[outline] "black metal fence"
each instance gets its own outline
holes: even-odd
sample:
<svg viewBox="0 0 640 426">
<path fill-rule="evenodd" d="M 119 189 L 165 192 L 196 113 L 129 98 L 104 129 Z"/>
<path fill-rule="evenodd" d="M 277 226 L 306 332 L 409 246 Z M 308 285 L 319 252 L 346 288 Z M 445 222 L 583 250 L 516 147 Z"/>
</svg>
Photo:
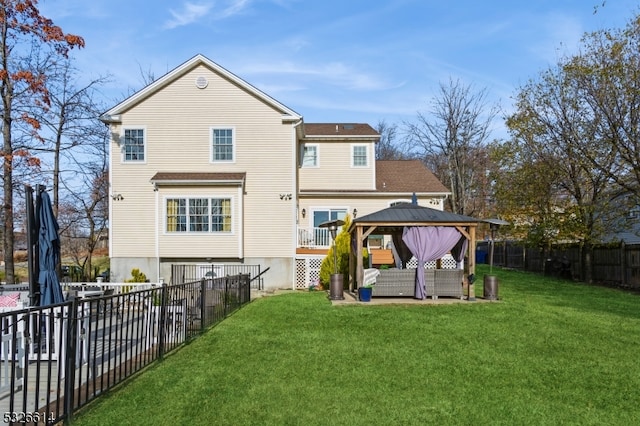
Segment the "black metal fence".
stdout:
<svg viewBox="0 0 640 426">
<path fill-rule="evenodd" d="M 250 301 L 250 279 L 248 274 L 239 274 L 234 276 L 206 279 L 178 284 L 157 286 L 151 289 L 84 299 L 76 298 L 61 304 L 44 307 L 25 308 L 0 314 L 1 337 L 0 348 L 0 410 L 4 415 L 4 423 L 17 424 L 37 422 L 53 424 L 63 421 L 71 422 L 74 412 L 98 396 L 196 336 L 231 313 Z"/>
<path fill-rule="evenodd" d="M 513 241 L 495 241 L 493 261 L 493 265 L 551 275 L 583 281 L 586 275 L 584 258 L 587 254 L 591 261 L 591 278 L 593 282 L 619 287 L 633 289 L 640 289 L 640 246 L 623 244 L 617 245 L 596 246 L 588 253 L 584 253 L 580 246 L 570 245 L 555 245 L 547 254 L 538 248 L 525 247 L 521 242 Z M 476 259 L 478 263 L 489 263 L 489 256 L 490 244 L 487 240 L 477 243 Z"/>
<path fill-rule="evenodd" d="M 175 284 L 195 281 L 203 278 L 210 278 L 239 275 L 240 274 L 246 274 L 250 276 L 250 285 L 251 289 L 261 290 L 264 289 L 264 282 L 263 275 L 269 268 L 262 270 L 260 265 L 234 264 L 209 264 L 203 265 L 183 264 L 173 264 L 171 274 L 171 283 Z"/>
</svg>

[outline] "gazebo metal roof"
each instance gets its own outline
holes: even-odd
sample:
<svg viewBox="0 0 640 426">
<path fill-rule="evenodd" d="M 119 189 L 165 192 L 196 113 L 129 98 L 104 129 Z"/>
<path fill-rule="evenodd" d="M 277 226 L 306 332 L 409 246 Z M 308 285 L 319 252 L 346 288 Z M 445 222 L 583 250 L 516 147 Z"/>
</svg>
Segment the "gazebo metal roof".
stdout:
<svg viewBox="0 0 640 426">
<path fill-rule="evenodd" d="M 442 225 L 459 224 L 463 225 L 476 224 L 482 221 L 472 217 L 439 210 L 410 203 L 398 203 L 398 204 L 376 212 L 354 219 L 352 223 L 352 227 L 358 224 L 375 224 L 387 226 L 394 224 L 398 226 Z"/>
</svg>

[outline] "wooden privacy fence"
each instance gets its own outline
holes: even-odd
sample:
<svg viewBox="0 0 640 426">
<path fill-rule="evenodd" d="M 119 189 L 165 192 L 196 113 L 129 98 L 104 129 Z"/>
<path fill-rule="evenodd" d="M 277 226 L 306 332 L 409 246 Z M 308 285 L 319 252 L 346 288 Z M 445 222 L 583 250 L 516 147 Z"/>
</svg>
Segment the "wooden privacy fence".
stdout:
<svg viewBox="0 0 640 426">
<path fill-rule="evenodd" d="M 577 280 L 584 280 L 583 257 L 580 246 L 561 245 L 553 246 L 546 257 L 541 249 L 526 247 L 519 241 L 495 241 L 493 261 L 494 266 L 519 269 L 537 273 L 560 276 Z M 592 278 L 594 282 L 623 288 L 640 289 L 640 246 L 621 244 L 617 245 L 597 246 L 591 250 Z M 490 241 L 482 241 L 477 243 L 476 257 L 477 263 L 489 263 Z"/>
</svg>

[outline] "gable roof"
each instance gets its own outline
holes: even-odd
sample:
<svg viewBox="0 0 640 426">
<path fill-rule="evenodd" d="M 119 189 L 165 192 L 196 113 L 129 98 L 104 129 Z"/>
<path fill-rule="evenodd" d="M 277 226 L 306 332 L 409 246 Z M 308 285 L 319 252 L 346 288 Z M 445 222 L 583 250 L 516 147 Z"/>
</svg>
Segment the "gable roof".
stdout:
<svg viewBox="0 0 640 426">
<path fill-rule="evenodd" d="M 100 120 L 106 123 L 116 123 L 120 121 L 120 115 L 129 109 L 173 82 L 198 66 L 203 66 L 207 67 L 224 78 L 235 84 L 245 91 L 266 103 L 268 105 L 282 113 L 283 121 L 297 121 L 302 119 L 301 115 L 250 84 L 221 66 L 202 55 L 198 54 L 174 69 L 116 105 L 101 115 Z"/>
<path fill-rule="evenodd" d="M 359 217 L 353 220 L 353 224 L 365 224 L 374 223 L 386 226 L 409 226 L 413 225 L 416 226 L 431 224 L 431 225 L 446 224 L 476 224 L 482 220 L 472 217 L 439 210 L 408 203 L 398 203 L 398 204 L 370 214 Z"/>
<path fill-rule="evenodd" d="M 420 160 L 376 160 L 376 185 L 377 191 L 384 192 L 405 192 L 428 193 L 444 193 L 449 194 L 450 192 L 438 179 L 430 170 L 428 170 Z"/>
</svg>

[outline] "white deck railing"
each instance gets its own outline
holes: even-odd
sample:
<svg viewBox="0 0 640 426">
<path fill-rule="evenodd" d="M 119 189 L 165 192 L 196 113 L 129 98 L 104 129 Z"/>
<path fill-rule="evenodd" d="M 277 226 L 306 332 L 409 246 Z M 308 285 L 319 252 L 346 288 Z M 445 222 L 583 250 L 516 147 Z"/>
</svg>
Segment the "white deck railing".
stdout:
<svg viewBox="0 0 640 426">
<path fill-rule="evenodd" d="M 67 283 L 63 282 L 61 284 L 63 292 L 74 291 L 82 291 L 88 288 L 99 288 L 100 291 L 113 290 L 113 294 L 121 294 L 133 291 L 144 290 L 163 285 L 159 283 L 130 283 L 126 282 L 122 283 L 100 282 L 79 282 Z"/>
<path fill-rule="evenodd" d="M 304 227 L 298 227 L 297 238 L 297 247 L 308 248 L 329 248 L 332 242 L 331 236 L 327 228 L 310 227 L 312 228 Z"/>
</svg>

